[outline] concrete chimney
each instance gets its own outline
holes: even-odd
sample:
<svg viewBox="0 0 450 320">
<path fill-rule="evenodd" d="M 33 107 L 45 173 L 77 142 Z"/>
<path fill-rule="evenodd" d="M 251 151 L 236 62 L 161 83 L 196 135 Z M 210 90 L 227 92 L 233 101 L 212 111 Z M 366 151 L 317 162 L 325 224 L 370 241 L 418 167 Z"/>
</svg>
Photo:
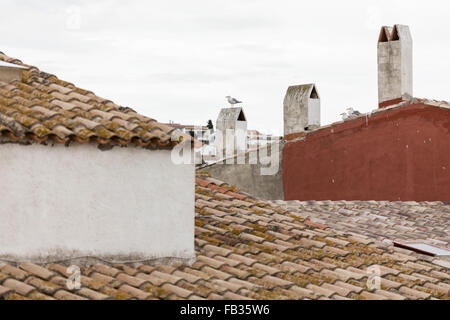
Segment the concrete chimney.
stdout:
<svg viewBox="0 0 450 320">
<path fill-rule="evenodd" d="M 290 86 L 287 90 L 284 100 L 284 135 L 296 133 L 320 127 L 320 98 L 315 84 L 305 84 L 303 85 Z"/>
<path fill-rule="evenodd" d="M 382 26 L 378 41 L 378 99 L 380 108 L 406 100 L 410 99 L 413 95 L 412 85 L 413 87 L 412 60 L 412 40 L 409 28 L 408 26 L 398 24 L 391 27 Z"/>
</svg>

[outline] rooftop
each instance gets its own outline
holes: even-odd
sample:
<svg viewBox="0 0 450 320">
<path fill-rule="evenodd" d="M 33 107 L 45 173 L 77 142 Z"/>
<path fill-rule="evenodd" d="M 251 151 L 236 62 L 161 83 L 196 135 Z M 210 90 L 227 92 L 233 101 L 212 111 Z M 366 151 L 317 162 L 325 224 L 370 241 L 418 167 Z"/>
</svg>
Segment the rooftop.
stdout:
<svg viewBox="0 0 450 320">
<path fill-rule="evenodd" d="M 169 264 L 154 265 L 144 262 L 111 265 L 91 257 L 90 264 L 81 268 L 81 289 L 70 290 L 66 287 L 67 271 L 66 266 L 77 262 L 60 261 L 45 266 L 23 263 L 7 262 L 0 267 L 0 297 L 6 299 L 449 299 L 450 281 L 450 269 L 437 259 L 393 246 L 379 241 L 374 231 L 364 233 L 364 222 L 347 231 L 338 223 L 333 224 L 331 220 L 317 220 L 313 212 L 329 215 L 334 211 L 347 217 L 354 217 L 350 212 L 363 212 L 372 210 L 372 215 L 366 215 L 378 223 L 385 220 L 372 216 L 376 213 L 383 218 L 394 211 L 410 213 L 421 212 L 421 218 L 413 215 L 404 221 L 414 225 L 413 220 L 422 219 L 422 225 L 427 226 L 426 230 L 415 229 L 434 235 L 445 229 L 441 224 L 450 211 L 450 207 L 442 203 L 425 204 L 373 202 L 355 204 L 350 209 L 345 202 L 336 204 L 336 208 L 330 207 L 330 202 L 300 203 L 272 203 L 256 199 L 221 181 L 199 173 L 196 179 L 196 223 L 195 238 L 197 260 L 193 265 Z M 378 264 L 381 275 L 381 287 L 369 289 L 366 283 L 370 275 L 367 268 Z"/>
<path fill-rule="evenodd" d="M 151 149 L 157 149 L 172 148 L 177 142 L 178 136 L 170 137 L 174 132 L 173 128 L 160 123 L 153 119 L 139 114 L 129 107 L 120 106 L 109 100 L 97 96 L 93 92 L 76 87 L 74 84 L 61 80 L 54 75 L 46 73 L 33 66 L 27 65 L 0 52 L 0 65 L 17 66 L 22 69 L 22 81 L 16 80 L 9 82 L 0 81 L 0 139 L 24 143 L 39 142 L 52 142 L 68 144 L 72 142 L 82 143 L 93 142 L 102 145 L 135 145 Z"/>
</svg>

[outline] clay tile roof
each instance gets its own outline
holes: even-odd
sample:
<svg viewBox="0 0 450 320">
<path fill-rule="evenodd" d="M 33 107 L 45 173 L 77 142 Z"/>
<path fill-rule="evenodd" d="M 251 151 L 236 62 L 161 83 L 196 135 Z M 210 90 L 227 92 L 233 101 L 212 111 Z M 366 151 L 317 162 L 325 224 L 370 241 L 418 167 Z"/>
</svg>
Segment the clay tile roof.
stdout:
<svg viewBox="0 0 450 320">
<path fill-rule="evenodd" d="M 196 180 L 196 198 L 195 239 L 197 260 L 193 265 L 137 263 L 131 264 L 115 264 L 99 261 L 81 267 L 81 288 L 71 290 L 66 287 L 66 280 L 69 276 L 66 265 L 77 263 L 73 261 L 40 266 L 30 263 L 0 263 L 0 299 L 449 299 L 450 281 L 450 270 L 444 258 L 431 258 L 403 249 L 383 244 L 380 240 L 380 233 L 395 234 L 400 238 L 419 232 L 444 243 L 448 243 L 448 216 L 450 208 L 442 203 L 409 203 L 329 201 L 289 202 L 265 202 L 252 197 L 226 183 L 200 174 Z M 369 288 L 367 284 L 370 274 L 367 268 L 377 265 L 380 272 L 380 288 Z"/>
<path fill-rule="evenodd" d="M 25 67 L 22 72 L 22 81 L 18 80 L 7 82 L 0 81 L 0 139 L 5 140 L 23 142 L 44 142 L 48 140 L 54 142 L 67 144 L 74 141 L 80 143 L 93 142 L 103 145 L 126 145 L 131 144 L 151 149 L 162 149 L 171 148 L 180 140 L 180 135 L 176 133 L 172 127 L 162 124 L 151 118 L 139 114 L 130 108 L 117 105 L 110 101 L 97 96 L 92 92 L 77 87 L 73 84 L 60 79 L 55 76 L 41 71 L 37 68 L 23 64 L 20 60 L 12 58 L 0 52 L 0 62 L 6 62 Z"/>
<path fill-rule="evenodd" d="M 277 200 L 270 203 L 281 207 L 317 225 L 323 224 L 333 229 L 360 234 L 380 242 L 384 241 L 395 242 L 423 242 L 446 249 L 450 248 L 450 226 L 448 222 L 450 218 L 450 205 L 442 202 L 420 202 L 358 201 L 331 201 L 326 203 L 322 201 L 287 201 Z"/>
</svg>

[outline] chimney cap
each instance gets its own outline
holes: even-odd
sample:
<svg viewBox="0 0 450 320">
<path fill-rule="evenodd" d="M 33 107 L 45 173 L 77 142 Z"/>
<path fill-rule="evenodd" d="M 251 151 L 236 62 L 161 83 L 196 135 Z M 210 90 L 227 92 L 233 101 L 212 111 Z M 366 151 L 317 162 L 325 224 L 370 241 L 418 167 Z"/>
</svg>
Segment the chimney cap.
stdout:
<svg viewBox="0 0 450 320">
<path fill-rule="evenodd" d="M 285 97 L 285 100 L 288 95 L 295 94 L 299 95 L 301 97 L 300 99 L 307 97 L 307 98 L 320 99 L 320 97 L 316 86 L 315 83 L 308 83 L 310 84 L 293 85 L 288 87 Z"/>
</svg>

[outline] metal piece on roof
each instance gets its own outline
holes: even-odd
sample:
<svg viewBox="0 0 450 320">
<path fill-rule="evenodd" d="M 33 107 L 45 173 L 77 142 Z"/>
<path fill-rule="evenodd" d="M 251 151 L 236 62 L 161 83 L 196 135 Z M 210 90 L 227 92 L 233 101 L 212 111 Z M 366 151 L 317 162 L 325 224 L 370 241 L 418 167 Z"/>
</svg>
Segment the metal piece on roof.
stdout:
<svg viewBox="0 0 450 320">
<path fill-rule="evenodd" d="M 419 253 L 432 256 L 450 256 L 450 251 L 440 248 L 423 243 L 404 243 L 394 242 L 394 246 L 414 251 L 418 253 Z"/>
</svg>

